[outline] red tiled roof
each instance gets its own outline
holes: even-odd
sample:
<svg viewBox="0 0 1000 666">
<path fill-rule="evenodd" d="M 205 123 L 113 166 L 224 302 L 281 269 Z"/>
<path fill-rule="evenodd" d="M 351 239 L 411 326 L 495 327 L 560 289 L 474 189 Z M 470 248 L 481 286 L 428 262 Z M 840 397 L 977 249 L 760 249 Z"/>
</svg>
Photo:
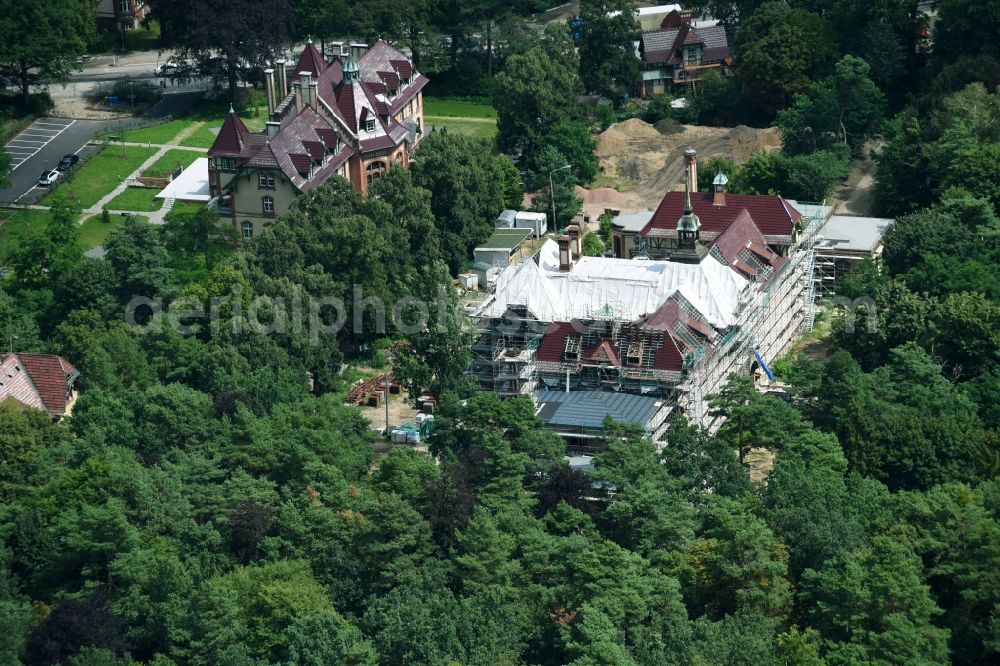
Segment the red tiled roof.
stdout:
<svg viewBox="0 0 1000 666">
<path fill-rule="evenodd" d="M 568 336 L 581 334 L 572 322 L 554 322 L 549 325 L 536 353 L 536 359 L 540 361 L 561 361 L 563 358 L 565 340 Z"/>
<path fill-rule="evenodd" d="M 333 129 L 327 128 L 318 128 L 316 132 L 322 142 L 329 148 L 336 146 L 338 142 L 338 135 Z"/>
<path fill-rule="evenodd" d="M 365 139 L 360 142 L 361 149 L 365 152 L 392 148 L 397 145 L 396 141 L 390 136 L 384 135 L 369 139 Z"/>
<path fill-rule="evenodd" d="M 655 351 L 653 367 L 659 370 L 676 371 L 680 371 L 683 367 L 684 360 L 673 339 L 670 335 L 665 335 L 662 348 Z"/>
<path fill-rule="evenodd" d="M 655 311 L 646 317 L 639 324 L 640 330 L 668 331 L 672 329 L 679 319 L 680 313 L 680 308 L 677 302 L 673 299 L 668 299 Z"/>
<path fill-rule="evenodd" d="M 602 363 L 607 363 L 615 366 L 619 366 L 619 359 L 611 344 L 608 340 L 603 340 L 586 351 L 583 357 L 584 360 Z"/>
<path fill-rule="evenodd" d="M 379 71 L 378 75 L 382 80 L 389 91 L 395 91 L 398 87 L 400 82 L 399 77 L 395 72 L 389 72 Z"/>
<path fill-rule="evenodd" d="M 355 102 L 352 86 L 340 81 L 334 90 L 335 108 L 339 111 L 341 116 L 351 131 L 356 133 L 358 130 Z"/>
<path fill-rule="evenodd" d="M 65 413 L 66 407 L 67 395 L 73 382 L 79 373 L 71 364 L 60 356 L 44 354 L 20 353 L 16 355 L 21 366 L 27 374 L 47 410 L 54 416 L 61 416 Z"/>
<path fill-rule="evenodd" d="M 409 78 L 413 72 L 412 64 L 408 60 L 402 59 L 391 59 L 389 62 L 402 78 Z"/>
<path fill-rule="evenodd" d="M 742 208 L 726 229 L 714 241 L 713 246 L 718 249 L 727 264 L 734 265 L 739 258 L 741 253 L 752 243 L 766 247 L 766 241 L 747 210 Z M 774 254 L 767 249 L 767 254 L 761 258 L 769 261 Z"/>
<path fill-rule="evenodd" d="M 327 69 L 328 65 L 320 52 L 315 45 L 310 42 L 303 51 L 296 65 L 292 76 L 288 82 L 293 82 L 297 81 L 301 72 L 306 71 L 311 73 L 314 80 L 318 79 L 319 75 Z"/>
<path fill-rule="evenodd" d="M 310 157 L 308 154 L 298 153 L 288 154 L 292 164 L 299 174 L 308 174 L 310 171 L 312 162 Z"/>
<path fill-rule="evenodd" d="M 255 167 L 274 168 L 279 167 L 279 163 L 269 143 L 260 148 L 257 152 L 247 163 L 250 167 Z"/>
<path fill-rule="evenodd" d="M 314 160 L 322 160 L 326 152 L 326 148 L 322 141 L 308 140 L 303 140 L 302 144 L 311 158 Z"/>
<path fill-rule="evenodd" d="M 208 153 L 209 156 L 223 155 L 228 156 L 241 156 L 250 142 L 251 133 L 240 118 L 231 111 L 226 117 L 217 137 Z"/>
<path fill-rule="evenodd" d="M 693 209 L 700 219 L 702 226 L 702 233 L 710 232 L 723 233 L 745 208 L 758 229 L 766 236 L 791 236 L 795 224 L 802 216 L 779 196 L 767 195 L 748 195 L 726 194 L 726 206 L 713 206 L 713 194 L 697 192 L 691 195 Z M 650 221 L 639 234 L 648 237 L 652 231 L 676 230 L 677 221 L 683 213 L 685 196 L 683 192 L 667 192 Z"/>
</svg>

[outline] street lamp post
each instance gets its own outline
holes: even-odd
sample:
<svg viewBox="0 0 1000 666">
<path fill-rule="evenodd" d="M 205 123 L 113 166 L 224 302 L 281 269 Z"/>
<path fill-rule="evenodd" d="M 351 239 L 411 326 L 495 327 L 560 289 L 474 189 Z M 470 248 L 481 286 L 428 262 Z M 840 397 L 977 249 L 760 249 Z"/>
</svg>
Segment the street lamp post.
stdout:
<svg viewBox="0 0 1000 666">
<path fill-rule="evenodd" d="M 556 172 L 573 168 L 569 163 L 551 171 L 549 175 L 550 185 L 550 198 L 552 210 L 552 219 L 553 229 L 557 228 L 556 215 L 556 209 L 554 195 L 553 174 Z"/>
</svg>

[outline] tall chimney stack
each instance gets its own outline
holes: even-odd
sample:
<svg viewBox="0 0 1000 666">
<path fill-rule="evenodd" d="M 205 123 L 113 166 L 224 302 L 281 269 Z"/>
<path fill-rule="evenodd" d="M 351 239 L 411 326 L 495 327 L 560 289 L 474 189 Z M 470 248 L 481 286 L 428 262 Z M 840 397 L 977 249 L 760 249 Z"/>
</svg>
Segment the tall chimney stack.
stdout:
<svg viewBox="0 0 1000 666">
<path fill-rule="evenodd" d="M 557 238 L 557 242 L 559 249 L 559 266 L 561 272 L 569 272 L 572 270 L 573 260 L 573 256 L 571 248 L 571 240 L 568 235 L 564 235 Z"/>
<path fill-rule="evenodd" d="M 580 259 L 581 254 L 580 231 L 579 225 L 571 224 L 566 229 L 566 233 L 570 240 L 570 249 L 574 260 Z"/>
<path fill-rule="evenodd" d="M 286 62 L 284 59 L 280 59 L 276 61 L 278 68 L 278 87 L 277 89 L 279 94 L 277 96 L 280 100 L 284 100 L 288 93 L 288 86 L 287 77 Z"/>
<path fill-rule="evenodd" d="M 276 105 L 275 94 L 275 72 L 273 68 L 269 68 L 264 70 L 266 82 L 266 86 L 268 110 L 269 119 L 273 113 Z"/>
<path fill-rule="evenodd" d="M 690 183 L 691 192 L 697 192 L 697 153 L 692 147 L 688 147 L 684 152 L 685 161 L 687 172 L 687 176 Z"/>
</svg>

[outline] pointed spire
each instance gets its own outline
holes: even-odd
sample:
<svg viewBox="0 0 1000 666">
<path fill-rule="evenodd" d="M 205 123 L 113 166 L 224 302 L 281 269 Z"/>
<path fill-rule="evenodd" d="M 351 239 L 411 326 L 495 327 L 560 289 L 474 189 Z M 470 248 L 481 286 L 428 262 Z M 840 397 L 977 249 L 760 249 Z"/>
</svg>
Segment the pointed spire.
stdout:
<svg viewBox="0 0 1000 666">
<path fill-rule="evenodd" d="M 690 179 L 689 177 L 685 179 L 685 204 L 684 211 L 685 215 L 690 215 L 693 211 L 690 194 Z"/>
<path fill-rule="evenodd" d="M 696 234 L 700 228 L 700 219 L 693 211 L 693 207 L 691 201 L 691 188 L 690 171 L 686 169 L 685 188 L 685 201 L 683 214 L 677 222 L 677 232 Z"/>
</svg>

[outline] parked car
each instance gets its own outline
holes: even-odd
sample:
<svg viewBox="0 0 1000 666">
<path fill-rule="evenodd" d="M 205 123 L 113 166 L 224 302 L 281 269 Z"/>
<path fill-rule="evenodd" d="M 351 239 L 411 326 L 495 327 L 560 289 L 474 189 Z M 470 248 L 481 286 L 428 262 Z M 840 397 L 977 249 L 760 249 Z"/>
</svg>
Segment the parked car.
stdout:
<svg viewBox="0 0 1000 666">
<path fill-rule="evenodd" d="M 55 170 L 49 170 L 42 173 L 38 181 L 38 185 L 43 186 L 51 186 L 57 181 L 60 175 L 59 171 Z"/>
<path fill-rule="evenodd" d="M 56 169 L 60 171 L 65 171 L 71 168 L 77 164 L 80 159 L 78 155 L 74 154 L 66 154 L 60 161 Z"/>
<path fill-rule="evenodd" d="M 171 59 L 165 63 L 161 64 L 155 71 L 154 69 L 154 74 L 158 76 L 167 76 L 173 73 L 179 66 L 177 62 Z"/>
</svg>

